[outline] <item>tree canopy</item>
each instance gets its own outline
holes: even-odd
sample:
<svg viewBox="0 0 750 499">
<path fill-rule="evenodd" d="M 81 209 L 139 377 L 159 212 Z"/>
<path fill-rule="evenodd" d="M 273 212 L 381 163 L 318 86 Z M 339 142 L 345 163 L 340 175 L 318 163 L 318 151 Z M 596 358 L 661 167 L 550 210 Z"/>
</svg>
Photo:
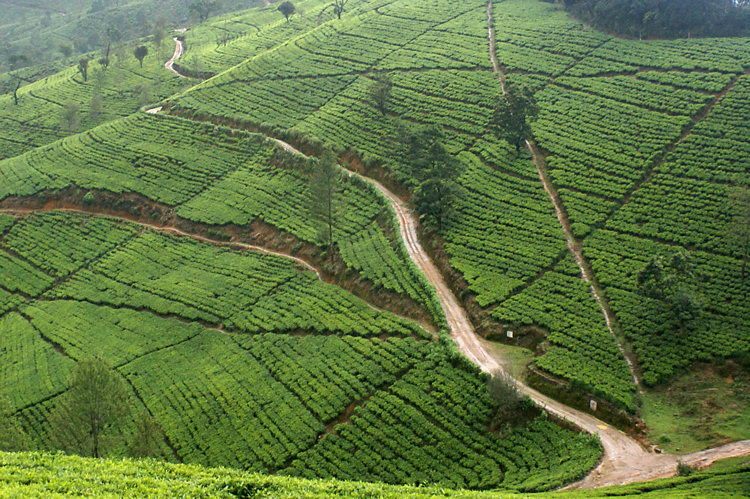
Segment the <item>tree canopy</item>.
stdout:
<svg viewBox="0 0 750 499">
<path fill-rule="evenodd" d="M 120 376 L 109 367 L 102 359 L 90 357 L 78 362 L 73 372 L 70 388 L 60 398 L 49 417 L 50 430 L 53 443 L 65 451 L 88 457 L 104 457 L 113 445 L 113 438 L 119 429 L 119 425 L 129 413 L 128 394 L 125 385 Z"/>
<path fill-rule="evenodd" d="M 282 13 L 288 22 L 290 17 L 296 12 L 296 7 L 288 0 L 283 2 L 278 6 L 277 10 Z"/>
<path fill-rule="evenodd" d="M 605 31 L 636 38 L 671 38 L 705 36 L 747 36 L 750 32 L 750 11 L 747 0 L 563 0 L 564 6 L 583 21 Z"/>
<path fill-rule="evenodd" d="M 698 274 L 695 269 L 690 256 L 682 250 L 678 250 L 666 263 L 662 256 L 654 256 L 637 274 L 638 289 L 641 295 L 661 302 L 666 308 L 672 319 L 676 320 L 679 326 L 679 331 L 683 336 L 688 330 L 688 326 L 698 318 L 704 305 L 697 289 Z"/>
<path fill-rule="evenodd" d="M 440 231 L 452 212 L 454 202 L 461 194 L 461 190 L 455 180 L 459 173 L 459 163 L 444 147 L 445 138 L 443 130 L 436 126 L 413 128 L 404 125 L 399 134 L 402 138 L 400 153 L 406 164 L 411 182 L 415 186 L 414 193 L 414 203 L 417 210 L 426 223 Z"/>
<path fill-rule="evenodd" d="M 498 96 L 496 104 L 490 123 L 490 127 L 498 137 L 505 140 L 519 152 L 524 145 L 526 140 L 532 136 L 530 122 L 538 113 L 538 108 L 532 91 L 526 87 L 520 86 L 508 85 L 505 93 Z"/>
</svg>

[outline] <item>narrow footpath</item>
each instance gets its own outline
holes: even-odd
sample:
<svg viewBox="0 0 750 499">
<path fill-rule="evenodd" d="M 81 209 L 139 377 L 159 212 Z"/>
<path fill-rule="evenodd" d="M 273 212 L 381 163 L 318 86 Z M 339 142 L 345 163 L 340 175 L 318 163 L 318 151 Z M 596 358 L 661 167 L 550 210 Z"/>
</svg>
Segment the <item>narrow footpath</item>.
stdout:
<svg viewBox="0 0 750 499">
<path fill-rule="evenodd" d="M 305 269 L 313 272 L 317 275 L 318 279 L 323 280 L 320 271 L 308 262 L 292 255 L 267 249 L 263 247 L 237 242 L 225 241 L 221 241 L 209 238 L 200 235 L 185 232 L 175 227 L 150 224 L 127 218 L 119 217 L 110 214 L 71 208 L 63 208 L 53 207 L 51 208 L 28 209 L 16 208 L 7 208 L 0 209 L 0 213 L 24 215 L 54 211 L 61 212 L 74 213 L 101 217 L 118 220 L 127 223 L 140 226 L 147 229 L 187 238 L 217 246 L 253 251 L 285 258 L 293 260 Z"/>
</svg>

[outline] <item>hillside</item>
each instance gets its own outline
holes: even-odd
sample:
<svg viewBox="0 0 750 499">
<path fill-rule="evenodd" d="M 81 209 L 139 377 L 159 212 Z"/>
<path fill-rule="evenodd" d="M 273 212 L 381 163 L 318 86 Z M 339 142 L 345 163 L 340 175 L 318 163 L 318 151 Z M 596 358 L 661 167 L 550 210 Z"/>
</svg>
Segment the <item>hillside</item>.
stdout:
<svg viewBox="0 0 750 499">
<path fill-rule="evenodd" d="M 167 464 L 154 461 L 129 461 L 95 460 L 57 455 L 0 453 L 0 496 L 19 494 L 26 497 L 84 496 L 111 497 L 254 497 L 299 498 L 327 497 L 418 498 L 454 497 L 461 498 L 518 498 L 639 497 L 742 497 L 750 477 L 749 464 L 731 466 L 699 473 L 689 476 L 624 487 L 614 487 L 594 491 L 523 494 L 453 490 L 445 488 L 392 486 L 380 484 L 331 480 L 309 480 L 285 477 L 267 476 L 227 469 L 214 469 L 195 466 Z"/>
<path fill-rule="evenodd" d="M 140 38 L 108 66 L 92 62 L 87 75 L 72 65 L 0 97 L 0 372 L 0 396 L 30 439 L 32 450 L 55 451 L 49 416 L 67 391 L 75 364 L 91 356 L 100 356 L 126 385 L 132 406 L 110 455 L 123 457 L 138 413 L 149 413 L 164 431 L 159 445 L 174 462 L 297 477 L 537 492 L 576 482 L 584 488 L 671 476 L 681 459 L 703 465 L 721 457 L 750 455 L 750 281 L 746 276 L 747 246 L 737 234 L 744 222 L 733 199 L 750 184 L 750 38 L 626 41 L 587 27 L 555 5 L 540 1 L 350 0 L 339 19 L 327 1 L 303 0 L 288 22 L 273 4 L 208 19 L 159 43 Z M 539 112 L 519 150 L 497 135 L 493 123 L 499 100 L 522 85 L 532 91 Z M 455 194 L 438 223 L 422 210 L 426 171 L 449 165 Z M 737 491 L 748 476 L 745 470 L 653 485 L 687 494 L 700 484 Z M 520 404 L 509 414 L 488 389 L 488 373 L 513 372 L 510 383 L 538 405 Z M 164 487 L 158 474 L 198 473 L 200 486 L 221 492 L 226 473 L 154 464 L 142 487 Z M 645 292 L 642 268 L 664 277 L 675 260 L 683 273 L 677 306 L 663 294 Z M 253 477 L 298 494 L 301 481 Z M 344 485 L 387 496 L 397 494 L 383 485 Z M 149 50 L 142 67 L 130 50 L 139 43 Z M 42 463 L 61 459 L 75 469 L 82 461 L 35 455 Z M 387 81 L 387 98 L 379 103 L 373 90 Z M 426 136 L 436 141 L 422 151 L 414 145 Z M 128 467 L 142 464 L 102 462 L 101 466 Z M 172 68 L 163 63 L 185 49 Z M 321 494 L 336 484 L 316 482 Z"/>
</svg>

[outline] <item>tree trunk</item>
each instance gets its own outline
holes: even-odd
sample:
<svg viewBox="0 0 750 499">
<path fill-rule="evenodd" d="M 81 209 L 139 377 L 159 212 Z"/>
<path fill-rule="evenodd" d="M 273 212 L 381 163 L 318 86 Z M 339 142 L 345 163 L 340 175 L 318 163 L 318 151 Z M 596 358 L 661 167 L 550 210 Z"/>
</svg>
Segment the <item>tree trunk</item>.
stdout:
<svg viewBox="0 0 750 499">
<path fill-rule="evenodd" d="M 748 256 L 749 256 L 750 244 L 750 236 L 748 236 L 745 240 L 744 251 L 743 262 L 741 270 L 741 280 L 743 280 L 744 282 Z"/>
<path fill-rule="evenodd" d="M 332 230 L 333 218 L 333 194 L 332 190 L 329 190 L 328 203 L 328 229 L 329 235 L 329 259 L 332 264 L 333 261 L 333 234 Z"/>
<path fill-rule="evenodd" d="M 18 104 L 18 99 L 17 92 L 20 87 L 22 81 L 20 77 L 18 77 L 16 86 L 15 86 L 13 94 L 14 98 L 14 102 L 17 107 Z"/>
</svg>

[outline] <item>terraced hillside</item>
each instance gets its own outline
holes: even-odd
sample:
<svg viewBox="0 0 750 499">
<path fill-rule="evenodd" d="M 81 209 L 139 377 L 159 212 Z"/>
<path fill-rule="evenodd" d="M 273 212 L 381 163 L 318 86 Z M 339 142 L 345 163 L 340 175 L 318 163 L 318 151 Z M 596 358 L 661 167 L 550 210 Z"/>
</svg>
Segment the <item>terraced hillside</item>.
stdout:
<svg viewBox="0 0 750 499">
<path fill-rule="evenodd" d="M 419 4 L 401 1 L 319 28 L 267 54 L 257 56 L 169 101 L 170 113 L 289 131 L 286 135 L 296 141 L 321 140 L 381 161 L 395 181 L 407 181 L 405 169 L 394 157 L 394 139 L 399 121 L 443 126 L 449 149 L 463 161 L 460 183 L 469 194 L 460 201 L 456 217 L 439 233 L 452 271 L 457 272 L 456 290 L 468 289 L 476 309 L 475 321 L 487 330 L 544 331 L 546 350 L 535 362 L 542 371 L 568 380 L 629 411 L 636 410 L 634 378 L 617 344 L 633 350 L 636 373 L 647 385 L 663 382 L 695 361 L 722 358 L 745 353 L 748 338 L 746 281 L 739 279 L 741 249 L 728 243 L 727 184 L 748 178 L 742 159 L 731 163 L 725 176 L 699 171 L 713 160 L 695 158 L 689 145 L 715 128 L 713 116 L 733 125 L 744 112 L 742 102 L 750 51 L 748 39 L 682 40 L 649 43 L 618 40 L 584 28 L 548 4 L 512 0 L 494 4 L 495 55 L 506 80 L 535 87 L 542 112 L 534 127 L 534 136 L 574 247 L 584 246 L 585 262 L 614 313 L 611 333 L 600 308 L 569 254 L 566 238 L 534 163 L 527 157 L 515 157 L 506 144 L 492 137 L 487 128 L 494 96 L 502 90 L 493 72 L 486 41 L 488 18 L 483 2 Z M 633 275 L 652 255 L 665 253 L 675 245 L 686 247 L 711 271 L 706 290 L 707 334 L 669 344 L 671 354 L 659 349 L 669 337 L 637 320 L 645 314 L 633 303 Z M 390 72 L 394 87 L 386 116 L 378 112 L 367 91 L 376 72 Z M 746 141 L 740 124 L 711 147 L 712 159 L 736 157 L 735 146 Z M 664 171 L 682 155 L 696 181 L 681 178 L 679 186 Z M 645 203 L 673 197 L 695 200 L 677 210 L 657 210 Z M 634 254 L 616 242 L 624 231 L 640 249 Z M 713 219 L 691 236 L 687 221 Z M 616 274 L 609 248 L 619 248 Z M 625 230 L 622 220 L 634 220 L 637 226 Z M 380 26 L 385 23 L 392 36 L 384 37 Z"/>
<path fill-rule="evenodd" d="M 580 25 L 552 4 L 534 1 L 353 0 L 339 20 L 324 2 L 309 0 L 297 4 L 302 12 L 285 22 L 274 5 L 209 21 L 185 33 L 186 52 L 175 69 L 206 80 L 196 84 L 162 68 L 173 47 L 165 47 L 142 72 L 133 59 L 81 83 L 74 68 L 21 88 L 18 107 L 7 94 L 0 154 L 0 227 L 0 298 L 6 334 L 0 339 L 1 391 L 38 447 L 51 448 L 45 419 L 63 392 L 74 362 L 93 354 L 102 356 L 128 384 L 135 409 L 150 412 L 166 431 L 163 446 L 176 461 L 298 476 L 407 484 L 428 483 L 476 489 L 550 490 L 585 476 L 603 454 L 596 438 L 572 431 L 533 411 L 498 430 L 484 375 L 449 340 L 470 338 L 486 358 L 470 357 L 481 366 L 509 367 L 503 353 L 492 357 L 473 331 L 532 349 L 526 380 L 549 393 L 613 421 L 644 419 L 662 446 L 686 432 L 689 451 L 748 437 L 747 413 L 750 288 L 743 274 L 744 247 L 729 235 L 733 220 L 728 195 L 735 184 L 748 185 L 747 143 L 750 82 L 750 39 L 637 42 L 613 38 Z M 408 200 L 415 174 L 401 153 L 403 129 L 436 126 L 444 133 L 446 150 L 458 160 L 460 191 L 450 218 L 438 230 L 425 225 L 418 238 L 404 202 L 390 192 L 337 168 L 332 253 L 315 212 L 317 179 L 323 161 L 301 155 L 333 148 L 344 166 L 380 180 Z M 703 307 L 698 329 L 675 336 L 676 320 L 638 290 L 637 273 L 654 256 L 670 257 L 677 249 L 687 250 L 696 267 Z M 593 476 L 627 481 L 674 472 L 678 458 L 647 453 L 637 442 L 597 420 L 577 412 L 571 421 L 601 434 L 606 453 Z M 493 136 L 489 124 L 498 98 L 512 83 L 530 86 L 541 109 L 524 152 Z M 652 416 L 674 413 L 667 392 L 679 388 L 694 369 L 716 370 L 724 388 L 705 408 L 700 393 L 681 393 L 682 401 L 722 415 L 720 420 L 684 409 L 695 423 L 688 430 Z M 77 131 L 61 129 L 58 96 L 92 104 L 99 93 L 107 94 L 107 114 L 84 104 Z M 386 74 L 393 85 L 383 110 L 372 99 L 372 84 Z M 420 238 L 464 307 L 455 302 L 421 247 Z M 576 411 L 549 410 L 566 418 Z"/>
<path fill-rule="evenodd" d="M 305 476 L 355 477 L 394 483 L 433 482 L 473 488 L 504 486 L 532 490 L 553 488 L 583 475 L 599 457 L 598 443 L 587 435 L 564 430 L 541 416 L 501 437 L 486 430 L 493 412 L 482 378 L 416 324 L 370 306 L 337 287 L 320 281 L 316 274 L 289 257 L 224 248 L 118 220 L 59 212 L 2 219 L 3 290 L 2 391 L 37 445 L 48 446 L 47 415 L 66 388 L 66 380 L 75 362 L 89 355 L 101 355 L 123 378 L 132 392 L 133 416 L 143 408 L 159 420 L 175 460 Z M 534 452 L 518 454 L 523 447 Z"/>
</svg>

